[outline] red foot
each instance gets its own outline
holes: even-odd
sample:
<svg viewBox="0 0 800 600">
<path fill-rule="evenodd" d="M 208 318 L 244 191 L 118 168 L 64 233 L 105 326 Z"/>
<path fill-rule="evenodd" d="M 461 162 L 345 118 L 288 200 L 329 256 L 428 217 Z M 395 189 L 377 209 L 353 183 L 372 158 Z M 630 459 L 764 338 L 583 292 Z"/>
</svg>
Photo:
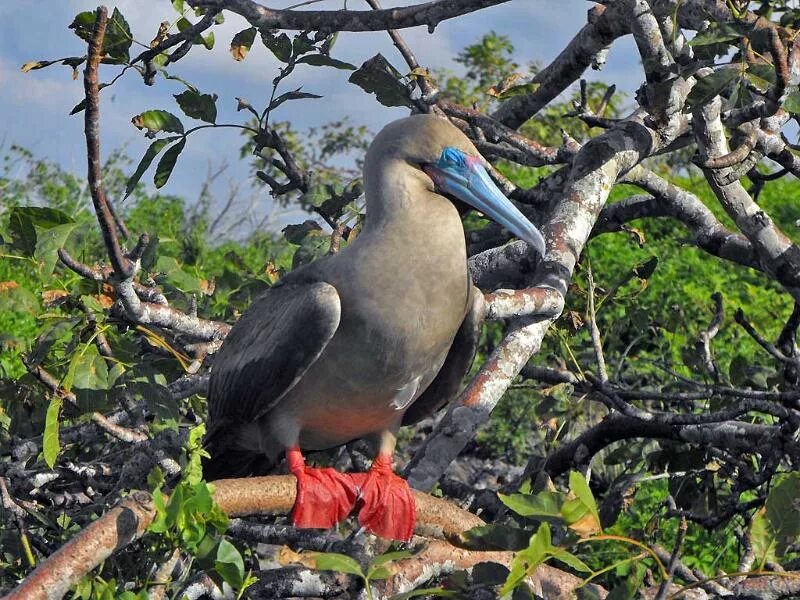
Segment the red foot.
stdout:
<svg viewBox="0 0 800 600">
<path fill-rule="evenodd" d="M 416 518 L 416 509 L 413 495 L 407 482 L 393 472 L 391 456 L 379 454 L 366 474 L 354 474 L 354 481 L 358 484 L 361 508 L 358 517 L 359 523 L 373 533 L 384 538 L 403 541 L 409 541 L 413 535 Z"/>
<path fill-rule="evenodd" d="M 306 466 L 299 448 L 295 447 L 288 449 L 286 455 L 290 472 L 297 477 L 297 494 L 292 513 L 292 522 L 294 526 L 302 528 L 312 528 L 329 529 L 347 517 L 354 507 L 357 493 L 356 485 L 351 476 L 339 472 L 332 468 L 311 468 Z"/>
</svg>

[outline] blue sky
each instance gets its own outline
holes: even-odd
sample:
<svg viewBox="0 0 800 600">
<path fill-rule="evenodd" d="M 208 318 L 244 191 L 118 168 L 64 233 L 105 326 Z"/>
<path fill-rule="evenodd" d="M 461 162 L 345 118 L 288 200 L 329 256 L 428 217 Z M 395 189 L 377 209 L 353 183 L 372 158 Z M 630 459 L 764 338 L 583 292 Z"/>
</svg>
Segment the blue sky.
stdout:
<svg viewBox="0 0 800 600">
<path fill-rule="evenodd" d="M 6 147 L 13 143 L 31 149 L 36 156 L 49 158 L 77 174 L 86 172 L 81 116 L 68 116 L 69 111 L 82 97 L 82 78 L 73 81 L 70 68 L 58 65 L 25 74 L 19 68 L 28 61 L 84 54 L 85 46 L 67 27 L 76 13 L 94 8 L 97 3 L 84 0 L 4 0 L 0 5 L 0 22 L 4 23 L 0 46 L 0 139 Z M 452 59 L 459 50 L 491 29 L 508 36 L 515 46 L 515 59 L 523 65 L 534 59 L 546 65 L 584 24 L 591 3 L 584 0 L 513 0 L 505 4 L 442 23 L 431 36 L 423 26 L 402 32 L 424 66 L 457 68 Z M 277 61 L 257 42 L 244 62 L 234 62 L 227 49 L 233 35 L 248 25 L 240 17 L 226 12 L 226 23 L 215 28 L 216 46 L 211 52 L 197 47 L 171 70 L 204 91 L 218 93 L 218 122 L 242 122 L 242 114 L 236 114 L 236 95 L 257 103 L 269 97 L 271 81 L 277 72 Z M 402 110 L 385 108 L 347 81 L 348 71 L 306 66 L 298 68 L 287 85 L 324 95 L 324 99 L 289 102 L 275 115 L 275 119 L 292 121 L 299 130 L 348 116 L 354 124 L 365 124 L 376 131 L 385 123 L 404 114 Z M 146 87 L 136 73 L 130 72 L 102 95 L 102 154 L 123 146 L 137 162 L 150 142 L 129 123 L 132 116 L 146 109 L 161 108 L 180 113 L 172 96 L 185 88 L 179 83 L 159 79 L 154 87 Z M 207 169 L 226 160 L 231 166 L 214 188 L 218 196 L 225 194 L 233 180 L 246 183 L 246 165 L 237 157 L 241 138 L 234 130 L 199 133 L 190 139 L 164 192 L 195 198 Z M 358 65 L 379 51 L 401 70 L 404 65 L 385 33 L 341 33 L 332 56 Z M 135 38 L 146 43 L 152 38 L 162 20 L 175 18 L 169 0 L 121 0 L 115 4 L 129 20 Z M 590 72 L 587 77 L 615 83 L 630 94 L 640 82 L 641 72 L 635 47 L 630 39 L 622 39 L 612 49 L 606 68 L 601 73 Z M 265 192 L 249 198 L 257 212 L 269 211 L 269 196 Z M 102 67 L 101 81 L 109 81 L 119 67 Z M 290 5 L 294 0 L 274 0 L 265 4 L 278 9 Z M 313 8 L 340 8 L 342 0 L 318 3 Z M 350 0 L 347 8 L 361 9 L 357 0 Z M 397 0 L 385 6 L 406 4 Z M 142 179 L 151 183 L 151 172 Z"/>
</svg>

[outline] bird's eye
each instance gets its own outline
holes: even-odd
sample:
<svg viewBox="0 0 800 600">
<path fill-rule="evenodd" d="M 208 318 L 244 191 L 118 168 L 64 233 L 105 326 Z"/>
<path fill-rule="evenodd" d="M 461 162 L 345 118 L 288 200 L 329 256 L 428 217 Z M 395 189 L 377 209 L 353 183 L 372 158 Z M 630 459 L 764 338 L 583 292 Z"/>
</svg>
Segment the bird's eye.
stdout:
<svg viewBox="0 0 800 600">
<path fill-rule="evenodd" d="M 448 166 L 465 167 L 467 160 L 467 156 L 461 151 L 452 147 L 445 147 L 441 154 L 438 163 L 442 166 Z"/>
</svg>

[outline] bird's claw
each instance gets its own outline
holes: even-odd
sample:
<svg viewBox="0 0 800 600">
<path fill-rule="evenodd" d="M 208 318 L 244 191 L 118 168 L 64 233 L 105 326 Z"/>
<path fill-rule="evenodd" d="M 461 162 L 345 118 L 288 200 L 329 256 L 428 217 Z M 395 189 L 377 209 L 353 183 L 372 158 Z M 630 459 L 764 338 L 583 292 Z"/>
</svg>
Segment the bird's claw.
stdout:
<svg viewBox="0 0 800 600">
<path fill-rule="evenodd" d="M 402 541 L 410 540 L 414 532 L 416 517 L 416 509 L 413 495 L 407 482 L 392 471 L 391 457 L 379 455 L 368 472 L 364 474 L 353 474 L 358 488 L 358 501 L 361 506 L 358 517 L 359 524 L 374 534 L 384 538 Z"/>
<path fill-rule="evenodd" d="M 310 528 L 329 529 L 346 518 L 354 508 L 357 496 L 357 490 L 354 480 L 350 475 L 339 472 L 332 468 L 314 468 L 306 467 L 301 455 L 297 461 L 297 456 L 288 455 L 290 471 L 297 477 L 297 494 L 291 516 L 293 525 L 302 528 Z"/>
</svg>

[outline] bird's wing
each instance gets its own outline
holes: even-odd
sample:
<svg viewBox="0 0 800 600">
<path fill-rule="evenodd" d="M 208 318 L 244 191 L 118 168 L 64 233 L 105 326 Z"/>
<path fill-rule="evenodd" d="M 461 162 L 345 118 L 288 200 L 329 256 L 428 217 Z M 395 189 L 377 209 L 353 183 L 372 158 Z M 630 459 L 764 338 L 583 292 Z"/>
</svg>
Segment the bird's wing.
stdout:
<svg viewBox="0 0 800 600">
<path fill-rule="evenodd" d="M 209 389 L 209 413 L 212 426 L 217 427 L 225 423 L 248 422 L 258 418 L 272 408 L 297 382 L 320 355 L 338 328 L 341 311 L 339 295 L 333 286 L 324 282 L 288 284 L 272 288 L 256 300 L 234 325 L 224 342 L 213 364 Z"/>
<path fill-rule="evenodd" d="M 414 402 L 405 413 L 403 419 L 403 425 L 413 424 L 433 414 L 453 398 L 459 391 L 463 379 L 469 370 L 477 350 L 481 330 L 485 315 L 485 304 L 482 292 L 473 286 L 471 308 L 464 319 L 454 339 L 450 349 L 441 369 L 428 387 Z"/>
</svg>

